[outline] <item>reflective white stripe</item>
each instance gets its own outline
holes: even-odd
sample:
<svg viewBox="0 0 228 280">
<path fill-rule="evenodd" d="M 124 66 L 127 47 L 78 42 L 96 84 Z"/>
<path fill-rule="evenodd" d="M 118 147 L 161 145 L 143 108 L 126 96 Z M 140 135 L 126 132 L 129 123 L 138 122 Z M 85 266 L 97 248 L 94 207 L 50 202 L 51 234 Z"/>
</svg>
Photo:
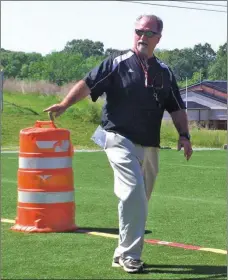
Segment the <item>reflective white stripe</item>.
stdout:
<svg viewBox="0 0 228 280">
<path fill-rule="evenodd" d="M 74 200 L 74 191 L 66 192 L 30 192 L 18 191 L 18 202 L 25 203 L 42 203 L 47 204 L 54 203 L 58 203 L 73 202 Z"/>
<path fill-rule="evenodd" d="M 113 72 L 120 62 L 125 60 L 131 57 L 134 53 L 131 51 L 128 52 L 128 53 L 121 55 L 117 57 L 113 60 L 112 71 L 108 73 L 105 77 L 96 83 L 90 90 L 92 90 L 100 83 L 109 77 Z"/>
<path fill-rule="evenodd" d="M 39 148 L 44 149 L 48 149 L 53 148 L 54 144 L 59 141 L 57 141 L 57 140 L 55 141 L 36 141 L 36 144 Z"/>
<path fill-rule="evenodd" d="M 67 140 L 63 140 L 65 141 L 61 141 L 61 145 L 56 145 L 55 150 L 55 152 L 61 152 L 68 151 L 68 150 L 70 146 L 70 142 Z"/>
<path fill-rule="evenodd" d="M 50 169 L 67 168 L 72 167 L 72 158 L 70 157 L 64 157 L 44 158 L 37 158 L 35 157 L 31 158 L 19 157 L 19 168 L 26 169 Z"/>
<path fill-rule="evenodd" d="M 59 140 L 61 141 L 36 141 L 36 145 L 41 149 L 49 149 L 54 148 L 55 145 L 55 152 L 59 152 L 68 151 L 68 150 L 70 146 L 70 141 L 68 140 L 61 140 L 63 141 Z"/>
<path fill-rule="evenodd" d="M 131 51 L 130 51 L 125 54 L 121 55 L 117 57 L 115 57 L 115 59 L 113 61 L 112 71 L 116 70 L 115 69 L 120 63 L 121 62 L 129 58 L 135 54 Z"/>
<path fill-rule="evenodd" d="M 181 109 L 182 109 L 173 91 L 172 86 L 171 87 L 171 91 L 174 98 L 180 110 Z"/>
</svg>

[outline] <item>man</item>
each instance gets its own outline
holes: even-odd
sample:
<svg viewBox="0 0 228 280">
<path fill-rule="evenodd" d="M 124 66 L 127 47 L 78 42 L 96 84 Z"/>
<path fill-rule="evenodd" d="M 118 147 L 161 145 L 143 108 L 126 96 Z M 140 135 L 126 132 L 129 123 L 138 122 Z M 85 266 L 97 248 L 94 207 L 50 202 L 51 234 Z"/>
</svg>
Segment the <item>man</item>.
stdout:
<svg viewBox="0 0 228 280">
<path fill-rule="evenodd" d="M 114 253 L 112 266 L 121 266 L 126 271 L 131 273 L 143 271 L 143 263 L 141 257 L 143 247 L 145 227 L 147 216 L 148 204 L 158 171 L 158 157 L 160 138 L 160 128 L 164 110 L 168 111 L 179 134 L 178 149 L 184 148 L 184 153 L 187 160 L 191 157 L 192 151 L 190 140 L 187 117 L 185 111 L 185 107 L 180 95 L 174 75 L 168 67 L 154 56 L 153 51 L 160 40 L 163 27 L 162 20 L 154 15 L 142 15 L 136 21 L 135 26 L 134 45 L 133 49 L 123 53 L 110 55 L 97 67 L 89 72 L 86 77 L 75 85 L 60 104 L 56 104 L 43 111 L 53 113 L 57 116 L 61 115 L 67 108 L 90 94 L 94 103 L 105 91 L 106 95 L 106 102 L 103 109 L 101 125 L 94 134 L 95 141 L 103 147 L 114 172 L 114 191 L 119 199 L 118 211 L 119 215 L 119 239 L 118 246 Z"/>
</svg>

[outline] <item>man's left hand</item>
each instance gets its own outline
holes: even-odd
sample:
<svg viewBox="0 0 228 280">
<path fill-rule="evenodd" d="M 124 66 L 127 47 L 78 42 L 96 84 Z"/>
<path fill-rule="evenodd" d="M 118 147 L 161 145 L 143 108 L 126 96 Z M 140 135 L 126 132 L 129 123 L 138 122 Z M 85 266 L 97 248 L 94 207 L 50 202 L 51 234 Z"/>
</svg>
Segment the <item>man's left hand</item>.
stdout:
<svg viewBox="0 0 228 280">
<path fill-rule="evenodd" d="M 191 142 L 187 139 L 184 137 L 180 137 L 178 141 L 178 151 L 180 151 L 183 146 L 184 150 L 184 156 L 185 156 L 187 160 L 189 160 L 193 152 Z"/>
</svg>

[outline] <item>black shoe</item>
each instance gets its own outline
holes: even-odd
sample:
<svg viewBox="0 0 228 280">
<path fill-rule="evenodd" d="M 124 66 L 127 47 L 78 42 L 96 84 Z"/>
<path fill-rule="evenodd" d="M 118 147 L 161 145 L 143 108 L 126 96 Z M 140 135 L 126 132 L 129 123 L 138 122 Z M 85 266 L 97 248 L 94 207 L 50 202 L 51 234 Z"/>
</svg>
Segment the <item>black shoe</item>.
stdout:
<svg viewBox="0 0 228 280">
<path fill-rule="evenodd" d="M 126 272 L 131 273 L 138 273 L 143 272 L 144 263 L 140 260 L 130 259 L 129 258 L 125 259 L 119 258 L 119 263 L 123 268 Z"/>
</svg>

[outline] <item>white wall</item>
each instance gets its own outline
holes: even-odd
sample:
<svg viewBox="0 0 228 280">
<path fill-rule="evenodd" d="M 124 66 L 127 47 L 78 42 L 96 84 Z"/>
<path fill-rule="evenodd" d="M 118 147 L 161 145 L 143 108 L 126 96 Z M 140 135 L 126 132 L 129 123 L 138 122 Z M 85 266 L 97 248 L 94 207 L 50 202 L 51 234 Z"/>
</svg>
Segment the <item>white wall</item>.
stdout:
<svg viewBox="0 0 228 280">
<path fill-rule="evenodd" d="M 191 109 L 187 110 L 188 120 L 191 121 L 199 121 L 200 118 L 201 121 L 205 121 L 208 120 L 208 116 L 209 114 L 208 110 L 200 110 L 200 112 L 199 114 L 199 110 L 189 110 Z M 171 118 L 168 112 L 165 112 L 164 115 L 163 119 L 166 120 L 171 120 Z"/>
<path fill-rule="evenodd" d="M 227 120 L 227 104 L 225 104 L 221 102 L 213 100 L 209 98 L 190 91 L 187 96 L 187 100 L 190 101 L 198 103 L 205 106 L 209 107 L 211 109 L 201 109 L 200 112 L 200 117 L 199 114 L 199 110 L 197 109 L 188 109 L 187 111 L 189 120 L 199 121 L 199 116 L 201 121 L 202 120 Z M 164 115 L 163 119 L 166 120 L 171 120 L 171 118 L 168 112 L 165 112 Z M 187 95 L 183 94 L 181 96 L 184 102 L 186 101 L 186 96 Z"/>
<path fill-rule="evenodd" d="M 227 120 L 227 109 L 225 110 L 212 110 L 210 113 L 210 119 L 215 120 Z"/>
<path fill-rule="evenodd" d="M 209 110 L 201 109 L 200 112 L 200 116 L 199 114 L 199 110 L 197 109 L 191 110 L 189 109 L 187 110 L 188 118 L 191 121 L 199 121 L 199 117 L 201 121 L 212 120 L 227 120 L 227 109 L 219 109 L 217 110 L 213 109 Z M 165 111 L 163 118 L 165 120 L 171 120 L 171 118 L 168 112 Z"/>
</svg>

